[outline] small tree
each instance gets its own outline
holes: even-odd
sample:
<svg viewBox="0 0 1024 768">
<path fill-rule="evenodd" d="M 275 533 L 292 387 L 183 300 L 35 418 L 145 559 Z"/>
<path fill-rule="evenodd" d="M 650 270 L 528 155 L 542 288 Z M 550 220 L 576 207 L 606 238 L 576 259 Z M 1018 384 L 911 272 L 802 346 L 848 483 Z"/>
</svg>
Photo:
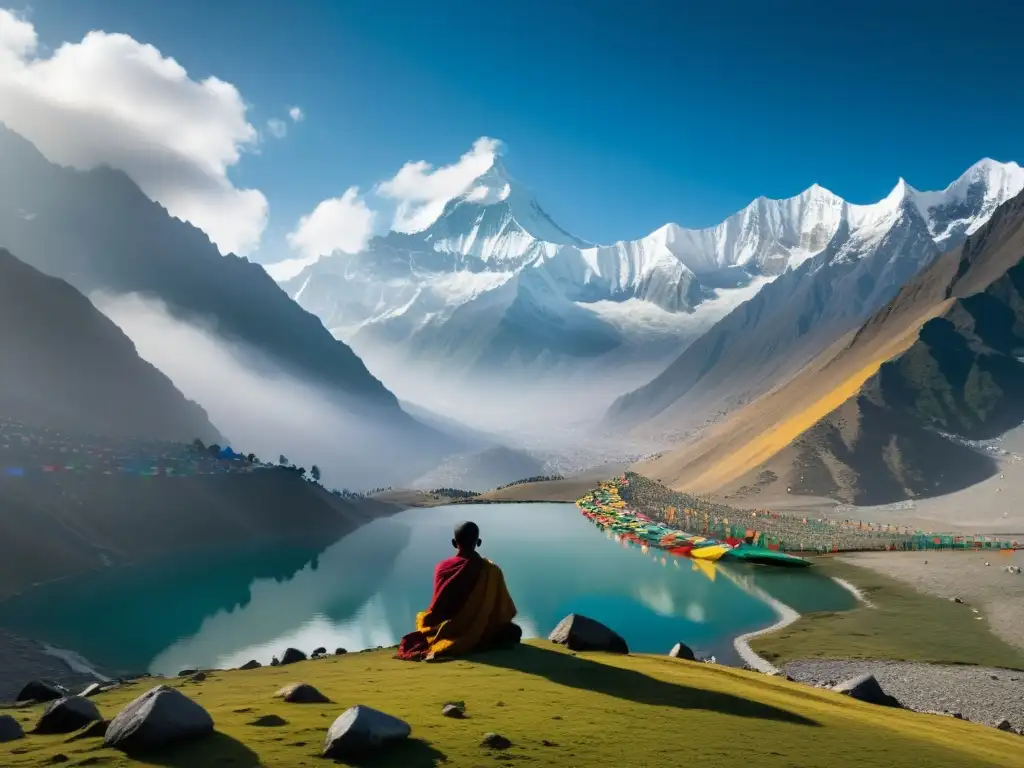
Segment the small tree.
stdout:
<svg viewBox="0 0 1024 768">
<path fill-rule="evenodd" d="M 247 460 L 249 464 L 257 463 L 258 460 L 254 453 L 250 453 L 246 456 Z"/>
<path fill-rule="evenodd" d="M 309 473 L 314 481 L 315 482 L 319 483 L 321 479 L 321 471 L 318 465 L 313 464 Z"/>
<path fill-rule="evenodd" d="M 298 471 L 298 473 L 301 477 L 305 477 L 307 470 L 303 467 L 299 467 L 297 471 Z"/>
<path fill-rule="evenodd" d="M 207 447 L 207 451 L 211 456 L 216 457 L 221 453 L 221 448 L 218 444 L 214 443 Z"/>
<path fill-rule="evenodd" d="M 196 450 L 201 451 L 205 451 L 206 447 L 204 443 L 201 439 L 197 437 L 192 443 L 192 445 Z"/>
</svg>

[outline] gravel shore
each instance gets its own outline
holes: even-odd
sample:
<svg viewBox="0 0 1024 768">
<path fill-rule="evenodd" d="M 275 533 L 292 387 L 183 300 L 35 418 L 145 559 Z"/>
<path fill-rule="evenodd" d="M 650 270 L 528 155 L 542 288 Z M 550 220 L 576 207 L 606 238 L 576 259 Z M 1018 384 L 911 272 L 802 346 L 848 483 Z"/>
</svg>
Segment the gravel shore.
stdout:
<svg viewBox="0 0 1024 768">
<path fill-rule="evenodd" d="M 1024 648 L 1024 575 L 1007 573 L 1007 565 L 1024 566 L 1024 550 L 1012 553 L 984 552 L 933 551 L 929 552 L 866 552 L 841 555 L 839 559 L 854 565 L 868 568 L 903 582 L 923 593 L 945 598 L 959 597 L 969 609 L 976 608 L 992 631 L 1007 643 Z"/>
<path fill-rule="evenodd" d="M 886 693 L 897 698 L 905 707 L 917 711 L 960 713 L 964 719 L 992 726 L 1005 718 L 1015 729 L 1024 729 L 1024 672 L 979 667 L 949 666 L 909 662 L 805 660 L 790 662 L 783 667 L 782 672 L 797 681 L 810 684 L 835 683 L 866 673 L 874 675 Z"/>
</svg>

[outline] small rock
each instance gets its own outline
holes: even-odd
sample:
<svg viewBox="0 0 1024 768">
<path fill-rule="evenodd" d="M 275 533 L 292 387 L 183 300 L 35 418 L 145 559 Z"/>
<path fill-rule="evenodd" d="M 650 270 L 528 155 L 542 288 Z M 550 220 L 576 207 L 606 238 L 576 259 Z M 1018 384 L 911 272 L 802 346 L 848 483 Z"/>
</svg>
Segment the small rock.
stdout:
<svg viewBox="0 0 1024 768">
<path fill-rule="evenodd" d="M 340 647 L 335 650 L 335 655 L 343 655 L 347 653 L 347 649 L 343 648 Z"/>
<path fill-rule="evenodd" d="M 275 714 L 266 714 L 268 715 L 263 715 L 248 723 L 250 726 L 265 727 L 279 727 L 287 724 L 286 720 Z"/>
<path fill-rule="evenodd" d="M 131 702 L 112 720 L 105 734 L 104 745 L 120 749 L 126 752 L 143 751 L 191 740 L 212 734 L 214 730 L 214 720 L 203 707 L 176 689 L 161 685 L 148 691 Z"/>
<path fill-rule="evenodd" d="M 558 747 L 557 743 L 556 743 L 546 739 L 542 740 L 542 745 L 546 747 Z"/>
<path fill-rule="evenodd" d="M 571 614 L 562 619 L 549 636 L 550 641 L 564 645 L 575 651 L 602 651 L 625 654 L 629 652 L 626 642 L 622 637 L 606 626 L 599 622 L 579 614 Z"/>
<path fill-rule="evenodd" d="M 56 700 L 68 696 L 70 692 L 62 686 L 49 681 L 36 679 L 30 682 L 22 688 L 15 700 L 16 702 L 29 701 L 46 702 Z"/>
<path fill-rule="evenodd" d="M 103 690 L 103 686 L 99 683 L 94 682 L 85 687 L 78 695 L 86 698 L 90 697 Z"/>
<path fill-rule="evenodd" d="M 197 683 L 205 681 L 207 677 L 206 672 L 199 671 L 189 676 L 188 680 L 191 682 Z"/>
<path fill-rule="evenodd" d="M 874 675 L 866 673 L 842 682 L 832 687 L 833 692 L 845 694 L 855 699 L 869 703 L 885 706 L 898 707 L 902 706 L 896 699 L 884 692 Z"/>
<path fill-rule="evenodd" d="M 12 715 L 0 715 L 0 744 L 24 738 L 24 733 L 19 723 Z"/>
<path fill-rule="evenodd" d="M 180 677 L 188 677 L 195 674 L 200 671 L 197 669 L 190 668 L 188 669 L 184 669 L 180 671 L 177 676 Z"/>
<path fill-rule="evenodd" d="M 65 742 L 68 743 L 84 739 L 99 738 L 104 738 L 109 722 L 105 720 L 98 720 L 91 723 L 65 739 Z"/>
<path fill-rule="evenodd" d="M 325 655 L 327 652 L 325 647 L 319 647 L 315 649 L 314 648 L 313 655 Z"/>
<path fill-rule="evenodd" d="M 669 655 L 671 657 L 692 661 L 697 661 L 694 652 L 685 643 L 679 642 L 670 650 Z"/>
<path fill-rule="evenodd" d="M 69 696 L 54 701 L 47 707 L 33 731 L 37 734 L 59 734 L 70 733 L 102 718 L 96 706 L 91 700 L 78 696 Z"/>
<path fill-rule="evenodd" d="M 958 604 L 962 604 L 963 600 L 959 597 L 955 596 L 950 598 L 951 601 Z"/>
<path fill-rule="evenodd" d="M 333 723 L 327 732 L 322 753 L 325 758 L 337 759 L 358 756 L 379 751 L 388 745 L 408 738 L 412 728 L 405 722 L 397 718 L 366 706 L 358 705 L 345 711 Z"/>
<path fill-rule="evenodd" d="M 512 742 L 502 735 L 495 733 L 487 733 L 484 736 L 480 746 L 493 749 L 504 750 L 509 748 L 512 746 Z"/>
<path fill-rule="evenodd" d="M 442 710 L 442 715 L 446 717 L 457 719 L 463 719 L 465 716 L 464 708 L 456 704 L 446 704 Z"/>
<path fill-rule="evenodd" d="M 263 666 L 257 661 L 255 660 L 250 660 L 244 664 L 238 669 L 243 670 L 250 670 L 260 668 Z"/>
<path fill-rule="evenodd" d="M 702 663 L 712 664 L 716 664 L 717 660 L 715 656 L 711 654 L 711 656 L 701 658 L 698 660 Z"/>
<path fill-rule="evenodd" d="M 280 689 L 274 694 L 275 698 L 282 698 L 285 702 L 292 703 L 330 703 L 330 699 L 313 686 L 305 683 L 292 683 Z"/>
<path fill-rule="evenodd" d="M 1000 678 L 998 677 L 998 675 L 990 675 L 990 679 L 998 681 Z"/>
<path fill-rule="evenodd" d="M 307 655 L 303 652 L 294 648 L 287 648 L 281 658 L 280 665 L 286 665 L 307 660 Z"/>
<path fill-rule="evenodd" d="M 1013 731 L 1013 726 L 1009 721 L 1005 719 L 1001 719 L 993 724 L 996 729 L 1002 731 Z"/>
<path fill-rule="evenodd" d="M 65 755 L 61 753 L 57 753 L 50 757 L 47 763 L 50 764 L 59 764 L 63 763 L 68 762 L 69 758 Z"/>
</svg>

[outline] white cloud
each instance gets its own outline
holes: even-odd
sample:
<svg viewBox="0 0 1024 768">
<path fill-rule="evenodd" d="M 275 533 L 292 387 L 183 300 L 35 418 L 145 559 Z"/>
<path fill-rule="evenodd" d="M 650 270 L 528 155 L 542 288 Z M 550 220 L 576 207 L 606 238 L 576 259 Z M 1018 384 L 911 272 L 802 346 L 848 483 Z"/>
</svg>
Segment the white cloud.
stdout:
<svg viewBox="0 0 1024 768">
<path fill-rule="evenodd" d="M 260 190 L 236 188 L 226 174 L 239 161 L 243 151 L 258 145 L 258 132 L 247 120 L 245 103 L 235 86 L 213 76 L 194 81 L 177 61 L 126 35 L 92 30 L 79 42 L 65 42 L 48 55 L 40 51 L 36 31 L 32 23 L 8 10 L 0 9 L 0 120 L 33 142 L 50 161 L 83 169 L 105 164 L 127 172 L 148 196 L 164 205 L 172 214 L 202 228 L 223 252 L 250 253 L 257 245 L 267 222 L 268 202 Z"/>
<path fill-rule="evenodd" d="M 342 196 L 322 200 L 311 213 L 301 217 L 294 231 L 286 236 L 291 249 L 299 252 L 301 256 L 265 266 L 266 271 L 277 281 L 287 280 L 297 275 L 306 267 L 316 262 L 321 256 L 335 252 L 356 253 L 364 248 L 372 233 L 374 213 L 359 194 L 357 187 L 350 187 Z"/>
<path fill-rule="evenodd" d="M 468 191 L 478 177 L 490 168 L 501 147 L 499 140 L 482 136 L 474 142 L 472 149 L 453 164 L 436 168 L 424 161 L 406 163 L 393 178 L 378 185 L 375 191 L 379 196 L 397 201 L 397 208 L 391 228 L 400 232 L 414 232 L 424 230 L 439 217 L 448 201 Z"/>
<path fill-rule="evenodd" d="M 305 116 L 301 108 L 297 106 L 293 106 L 288 110 L 288 114 L 292 121 L 296 123 L 301 122 Z"/>
<path fill-rule="evenodd" d="M 288 128 L 287 124 L 284 120 L 277 118 L 270 118 L 267 122 L 268 131 L 276 138 L 283 138 L 286 136 Z"/>
</svg>

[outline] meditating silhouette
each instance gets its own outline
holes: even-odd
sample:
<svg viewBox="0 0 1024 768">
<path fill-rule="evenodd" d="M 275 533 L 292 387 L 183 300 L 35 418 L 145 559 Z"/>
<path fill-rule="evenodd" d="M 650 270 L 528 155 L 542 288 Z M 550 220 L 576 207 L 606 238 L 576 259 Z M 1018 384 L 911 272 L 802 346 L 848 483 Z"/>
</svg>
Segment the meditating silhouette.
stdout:
<svg viewBox="0 0 1024 768">
<path fill-rule="evenodd" d="M 455 527 L 452 544 L 457 550 L 456 555 L 441 562 L 435 568 L 433 598 L 427 610 L 417 615 L 416 629 L 402 638 L 396 657 L 408 660 L 432 660 L 511 645 L 520 642 L 522 629 L 511 621 L 517 612 L 500 568 L 476 552 L 481 543 L 478 525 L 472 522 L 464 522 Z"/>
</svg>

